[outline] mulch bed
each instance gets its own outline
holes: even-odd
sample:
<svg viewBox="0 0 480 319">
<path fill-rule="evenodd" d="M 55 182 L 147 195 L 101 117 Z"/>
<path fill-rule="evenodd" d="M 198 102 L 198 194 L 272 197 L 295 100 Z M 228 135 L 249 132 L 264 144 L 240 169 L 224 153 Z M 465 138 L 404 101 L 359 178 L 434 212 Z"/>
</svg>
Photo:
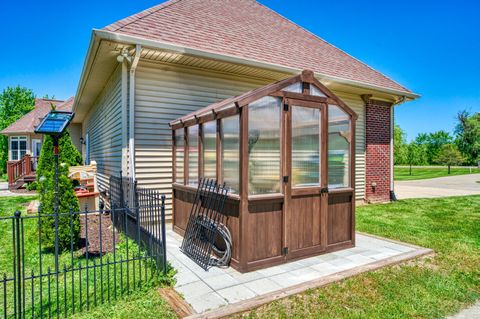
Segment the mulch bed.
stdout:
<svg viewBox="0 0 480 319">
<path fill-rule="evenodd" d="M 101 252 L 103 254 L 110 252 L 113 252 L 114 247 L 113 236 L 114 227 L 111 220 L 111 216 L 106 214 L 89 214 L 85 219 L 85 215 L 80 216 L 81 231 L 80 234 L 81 240 L 80 249 L 83 255 L 86 253 L 87 246 L 87 242 L 85 237 L 86 233 L 86 225 L 88 225 L 88 254 L 94 256 L 99 256 Z M 119 233 L 115 229 L 115 243 L 119 243 L 120 239 Z M 101 234 L 100 231 L 100 223 L 101 225 Z M 101 251 L 100 248 L 100 242 L 101 244 Z"/>
</svg>

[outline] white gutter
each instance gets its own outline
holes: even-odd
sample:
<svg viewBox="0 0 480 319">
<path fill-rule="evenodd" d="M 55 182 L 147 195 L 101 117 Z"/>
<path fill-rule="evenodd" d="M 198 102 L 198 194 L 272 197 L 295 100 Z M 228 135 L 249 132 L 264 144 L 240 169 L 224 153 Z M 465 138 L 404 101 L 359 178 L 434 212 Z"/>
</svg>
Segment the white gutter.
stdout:
<svg viewBox="0 0 480 319">
<path fill-rule="evenodd" d="M 116 33 L 110 31 L 94 29 L 94 35 L 102 39 L 129 44 L 140 45 L 151 48 L 175 52 L 183 54 L 187 54 L 212 59 L 221 60 L 229 62 L 274 70 L 275 71 L 296 74 L 300 73 L 302 69 L 293 68 L 271 63 L 268 63 L 251 59 L 241 58 L 234 56 L 205 51 L 191 48 L 171 43 L 150 40 L 142 38 Z M 356 87 L 379 91 L 399 96 L 404 96 L 410 99 L 416 99 L 421 96 L 414 93 L 373 85 L 358 81 L 331 76 L 317 72 L 315 72 L 315 76 L 321 79 L 338 83 L 350 85 Z"/>
<path fill-rule="evenodd" d="M 390 193 L 391 199 L 396 198 L 395 194 L 394 185 L 394 109 L 395 105 L 391 105 L 390 124 L 391 131 L 390 148 Z"/>
<path fill-rule="evenodd" d="M 140 44 L 136 44 L 135 55 L 132 62 L 130 67 L 129 90 L 129 176 L 134 179 L 136 179 L 135 176 L 135 73 L 138 62 L 140 58 L 141 50 L 142 48 Z"/>
</svg>

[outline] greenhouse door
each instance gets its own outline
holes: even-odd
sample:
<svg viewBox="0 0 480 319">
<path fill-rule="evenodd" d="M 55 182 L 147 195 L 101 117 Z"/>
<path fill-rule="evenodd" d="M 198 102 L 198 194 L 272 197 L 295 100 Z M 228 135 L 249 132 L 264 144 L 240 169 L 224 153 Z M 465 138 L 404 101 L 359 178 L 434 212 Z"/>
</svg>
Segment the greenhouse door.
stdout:
<svg viewBox="0 0 480 319">
<path fill-rule="evenodd" d="M 327 176 L 327 141 L 326 104 L 316 103 L 287 99 L 284 109 L 284 160 L 284 169 L 285 215 L 284 226 L 285 242 L 287 250 L 286 259 L 293 259 L 321 252 L 326 249 L 327 235 L 327 219 L 328 199 Z"/>
</svg>

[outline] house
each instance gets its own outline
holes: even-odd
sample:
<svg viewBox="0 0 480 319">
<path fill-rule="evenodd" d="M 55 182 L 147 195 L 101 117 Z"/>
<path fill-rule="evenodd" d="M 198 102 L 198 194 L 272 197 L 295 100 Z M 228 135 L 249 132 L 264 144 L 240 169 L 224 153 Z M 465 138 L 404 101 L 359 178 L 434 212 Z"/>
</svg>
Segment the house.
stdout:
<svg viewBox="0 0 480 319">
<path fill-rule="evenodd" d="M 172 171 L 172 135 L 169 122 L 216 102 L 299 74 L 305 69 L 313 71 L 314 77 L 350 107 L 358 116 L 355 135 L 354 181 L 350 186 L 354 188 L 356 201 L 389 201 L 393 187 L 393 151 L 392 138 L 394 106 L 420 97 L 391 79 L 254 0 L 170 0 L 102 28 L 93 30 L 74 104 L 77 120 L 82 122 L 83 137 L 87 143 L 85 157 L 98 162 L 99 184 L 106 189 L 109 175 L 121 173 L 135 178 L 140 185 L 158 189 L 167 195 L 167 212 L 171 213 Z"/>
<path fill-rule="evenodd" d="M 26 182 L 35 181 L 35 173 L 37 161 L 42 147 L 42 136 L 34 133 L 35 128 L 43 117 L 52 109 L 53 104 L 57 110 L 67 111 L 71 111 L 75 99 L 72 97 L 64 101 L 51 99 L 36 98 L 34 109 L 0 132 L 2 134 L 8 136 L 8 154 L 7 173 L 9 180 L 9 188 L 19 188 Z M 81 123 L 75 122 L 69 125 L 69 130 L 72 137 L 72 141 L 79 151 L 83 148 L 80 141 L 81 135 Z"/>
</svg>

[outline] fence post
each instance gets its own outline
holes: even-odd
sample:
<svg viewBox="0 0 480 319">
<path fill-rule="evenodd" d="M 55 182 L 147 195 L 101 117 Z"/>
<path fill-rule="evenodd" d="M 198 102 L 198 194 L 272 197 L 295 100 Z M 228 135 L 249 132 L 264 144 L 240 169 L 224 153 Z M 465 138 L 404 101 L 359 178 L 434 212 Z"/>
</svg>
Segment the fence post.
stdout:
<svg viewBox="0 0 480 319">
<path fill-rule="evenodd" d="M 16 238 L 14 248 L 14 258 L 16 259 L 15 280 L 15 284 L 14 289 L 17 291 L 16 296 L 17 297 L 16 306 L 17 307 L 16 311 L 17 318 L 23 318 L 22 291 L 22 266 L 21 262 L 22 258 L 21 253 L 21 235 L 20 226 L 21 212 L 17 210 L 14 214 L 15 232 L 14 234 Z"/>
<path fill-rule="evenodd" d="M 162 262 L 163 274 L 166 275 L 167 271 L 166 249 L 166 237 L 165 228 L 166 230 L 165 221 L 165 195 L 161 195 L 161 229 L 162 235 L 161 233 L 162 239 L 162 252 L 163 258 Z"/>
</svg>

